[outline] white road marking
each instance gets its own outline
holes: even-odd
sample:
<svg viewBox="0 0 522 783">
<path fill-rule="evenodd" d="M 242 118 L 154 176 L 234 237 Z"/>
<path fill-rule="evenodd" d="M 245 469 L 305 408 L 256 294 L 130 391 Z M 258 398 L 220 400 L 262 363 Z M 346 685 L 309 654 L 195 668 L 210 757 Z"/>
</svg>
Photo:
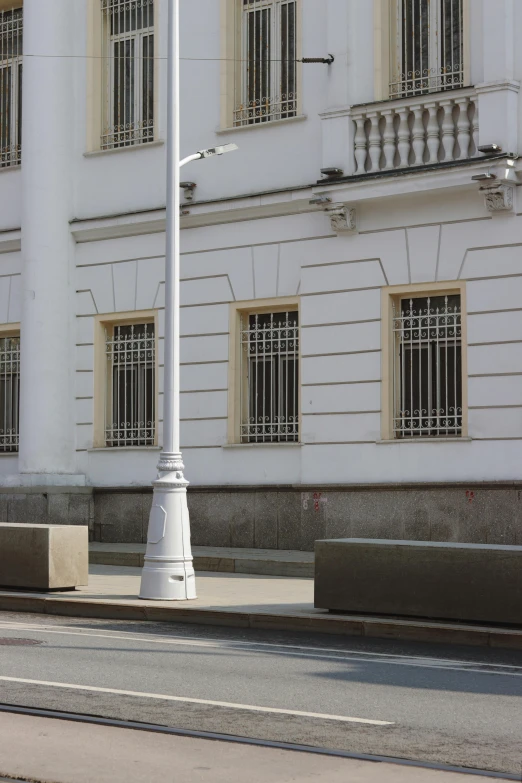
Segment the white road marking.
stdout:
<svg viewBox="0 0 522 783">
<path fill-rule="evenodd" d="M 143 698 L 221 707 L 272 714 L 281 714 L 302 717 L 378 726 L 396 725 L 392 722 L 316 713 L 291 710 L 272 707 L 266 707 L 192 698 L 108 688 L 30 679 L 0 676 L 0 681 L 10 682 L 84 691 Z"/>
<path fill-rule="evenodd" d="M 424 658 L 416 656 L 367 652 L 359 653 L 331 648 L 317 648 L 304 646 L 257 642 L 247 642 L 228 640 L 203 640 L 191 637 L 152 636 L 147 634 L 136 635 L 129 632 L 98 633 L 79 627 L 60 626 L 58 630 L 55 626 L 0 621 L 0 627 L 9 630 L 36 632 L 49 634 L 68 635 L 178 646 L 238 649 L 247 648 L 253 652 L 263 652 L 263 648 L 277 649 L 278 654 L 294 657 L 315 658 L 323 660 L 374 663 L 461 672 L 507 676 L 522 676 L 522 667 L 513 665 L 470 661 L 471 662 L 440 658 Z"/>
</svg>

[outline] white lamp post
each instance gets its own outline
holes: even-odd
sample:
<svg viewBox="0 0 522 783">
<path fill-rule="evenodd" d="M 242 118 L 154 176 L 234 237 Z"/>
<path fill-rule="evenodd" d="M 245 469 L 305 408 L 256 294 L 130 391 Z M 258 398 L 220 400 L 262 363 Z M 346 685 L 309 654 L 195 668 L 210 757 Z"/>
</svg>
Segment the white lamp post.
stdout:
<svg viewBox="0 0 522 783">
<path fill-rule="evenodd" d="M 234 143 L 198 152 L 180 161 L 179 104 L 179 0 L 169 0 L 168 39 L 167 164 L 166 268 L 165 289 L 164 427 L 164 446 L 158 464 L 158 476 L 154 484 L 153 501 L 149 521 L 147 547 L 141 581 L 140 597 L 144 599 L 165 600 L 184 600 L 196 598 L 196 590 L 190 539 L 190 528 L 187 501 L 187 486 L 180 447 L 180 399 L 179 395 L 180 355 L 180 249 L 179 245 L 180 223 L 180 167 L 190 161 L 222 154 L 237 148 Z"/>
</svg>

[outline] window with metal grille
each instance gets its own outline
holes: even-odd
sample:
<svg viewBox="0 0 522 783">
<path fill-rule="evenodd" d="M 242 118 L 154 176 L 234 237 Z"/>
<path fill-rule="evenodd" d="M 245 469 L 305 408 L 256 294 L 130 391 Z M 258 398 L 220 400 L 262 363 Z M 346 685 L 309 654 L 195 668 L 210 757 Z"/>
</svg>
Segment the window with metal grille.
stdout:
<svg viewBox="0 0 522 783">
<path fill-rule="evenodd" d="M 233 123 L 238 126 L 259 123 L 296 116 L 297 104 L 296 39 L 297 0 L 239 0 L 240 5 L 241 43 L 240 73 L 236 83 L 236 97 Z"/>
<path fill-rule="evenodd" d="M 107 447 L 146 446 L 155 445 L 156 427 L 156 355 L 155 330 L 153 322 L 144 324 L 118 325 L 106 330 L 106 358 L 107 362 L 106 381 L 105 439 Z"/>
<path fill-rule="evenodd" d="M 0 337 L 0 453 L 17 452 L 19 447 L 19 397 L 20 375 L 20 336 L 15 336 Z"/>
<path fill-rule="evenodd" d="M 102 0 L 102 26 L 104 38 L 103 63 L 103 109 L 104 125 L 101 141 L 102 149 L 118 148 L 154 141 L 154 0 Z"/>
<path fill-rule="evenodd" d="M 463 0 L 397 0 L 397 16 L 395 28 L 395 37 L 390 50 L 394 59 L 391 71 L 390 98 L 412 96 L 462 87 L 464 83 L 464 59 Z"/>
<path fill-rule="evenodd" d="M 241 388 L 240 439 L 244 443 L 298 442 L 299 430 L 299 320 L 297 311 L 241 314 L 241 357 L 240 368 Z"/>
<path fill-rule="evenodd" d="M 458 436 L 462 434 L 462 366 L 461 343 L 462 328 L 460 295 L 441 296 L 403 299 L 393 307 L 393 327 L 394 349 L 393 374 L 394 404 L 394 434 L 395 438 Z"/>
<path fill-rule="evenodd" d="M 21 122 L 22 102 L 22 54 L 23 10 L 19 8 L 8 11 L 0 11 L 0 169 L 15 166 L 21 164 L 21 142 L 22 126 Z"/>
</svg>

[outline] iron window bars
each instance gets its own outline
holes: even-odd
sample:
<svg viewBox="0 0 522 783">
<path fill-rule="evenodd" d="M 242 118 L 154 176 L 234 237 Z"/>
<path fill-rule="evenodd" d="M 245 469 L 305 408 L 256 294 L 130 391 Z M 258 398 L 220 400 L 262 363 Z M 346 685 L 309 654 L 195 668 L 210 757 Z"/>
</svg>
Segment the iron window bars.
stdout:
<svg viewBox="0 0 522 783">
<path fill-rule="evenodd" d="M 447 437 L 462 435 L 462 361 L 461 344 L 462 328 L 460 295 L 443 296 L 403 299 L 398 306 L 393 305 L 393 334 L 394 342 L 393 365 L 394 413 L 393 428 L 395 438 L 426 437 Z"/>
<path fill-rule="evenodd" d="M 22 64 L 23 8 L 19 8 L 9 11 L 0 11 L 0 169 L 15 166 L 21 164 L 21 143 L 22 125 L 21 121 L 22 105 Z"/>
<path fill-rule="evenodd" d="M 107 368 L 106 377 L 105 442 L 108 447 L 141 446 L 155 445 L 156 436 L 156 345 L 154 324 L 115 325 L 112 331 L 106 330 L 106 352 Z"/>
<path fill-rule="evenodd" d="M 239 77 L 236 81 L 236 96 L 234 114 L 234 125 L 241 126 L 297 116 L 296 34 L 297 0 L 240 0 L 241 57 Z"/>
<path fill-rule="evenodd" d="M 13 453 L 18 452 L 19 444 L 19 398 L 20 376 L 20 336 L 8 336 L 0 338 L 0 452 L 7 453 Z"/>
<path fill-rule="evenodd" d="M 119 148 L 154 141 L 154 0 L 102 0 L 102 25 L 104 41 L 103 61 L 104 65 L 103 76 L 104 81 L 102 114 L 104 121 L 101 143 L 101 149 Z"/>
<path fill-rule="evenodd" d="M 299 324 L 297 311 L 285 312 L 242 314 L 240 330 L 241 350 L 240 372 L 241 384 L 240 439 L 242 443 L 264 443 L 297 442 L 299 435 Z"/>
<path fill-rule="evenodd" d="M 395 53 L 395 60 L 392 64 L 392 80 L 390 84 L 390 99 L 413 96 L 462 87 L 464 83 L 464 31 L 463 0 L 397 0 L 396 39 L 390 47 L 391 54 Z"/>
</svg>

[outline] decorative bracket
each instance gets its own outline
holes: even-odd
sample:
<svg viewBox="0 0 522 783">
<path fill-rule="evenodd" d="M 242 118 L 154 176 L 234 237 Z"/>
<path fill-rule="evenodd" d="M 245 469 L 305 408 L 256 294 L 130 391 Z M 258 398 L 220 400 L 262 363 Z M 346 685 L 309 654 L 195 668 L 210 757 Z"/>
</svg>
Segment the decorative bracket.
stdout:
<svg viewBox="0 0 522 783">
<path fill-rule="evenodd" d="M 486 208 L 489 212 L 494 214 L 500 212 L 514 212 L 515 196 L 515 188 L 511 185 L 507 185 L 499 181 L 490 184 L 484 185 L 480 188 L 480 192 L 484 194 Z"/>
<path fill-rule="evenodd" d="M 341 203 L 336 203 L 326 208 L 326 212 L 330 219 L 332 230 L 336 233 L 357 233 L 356 215 L 356 211 L 355 207 L 347 206 Z"/>
</svg>

